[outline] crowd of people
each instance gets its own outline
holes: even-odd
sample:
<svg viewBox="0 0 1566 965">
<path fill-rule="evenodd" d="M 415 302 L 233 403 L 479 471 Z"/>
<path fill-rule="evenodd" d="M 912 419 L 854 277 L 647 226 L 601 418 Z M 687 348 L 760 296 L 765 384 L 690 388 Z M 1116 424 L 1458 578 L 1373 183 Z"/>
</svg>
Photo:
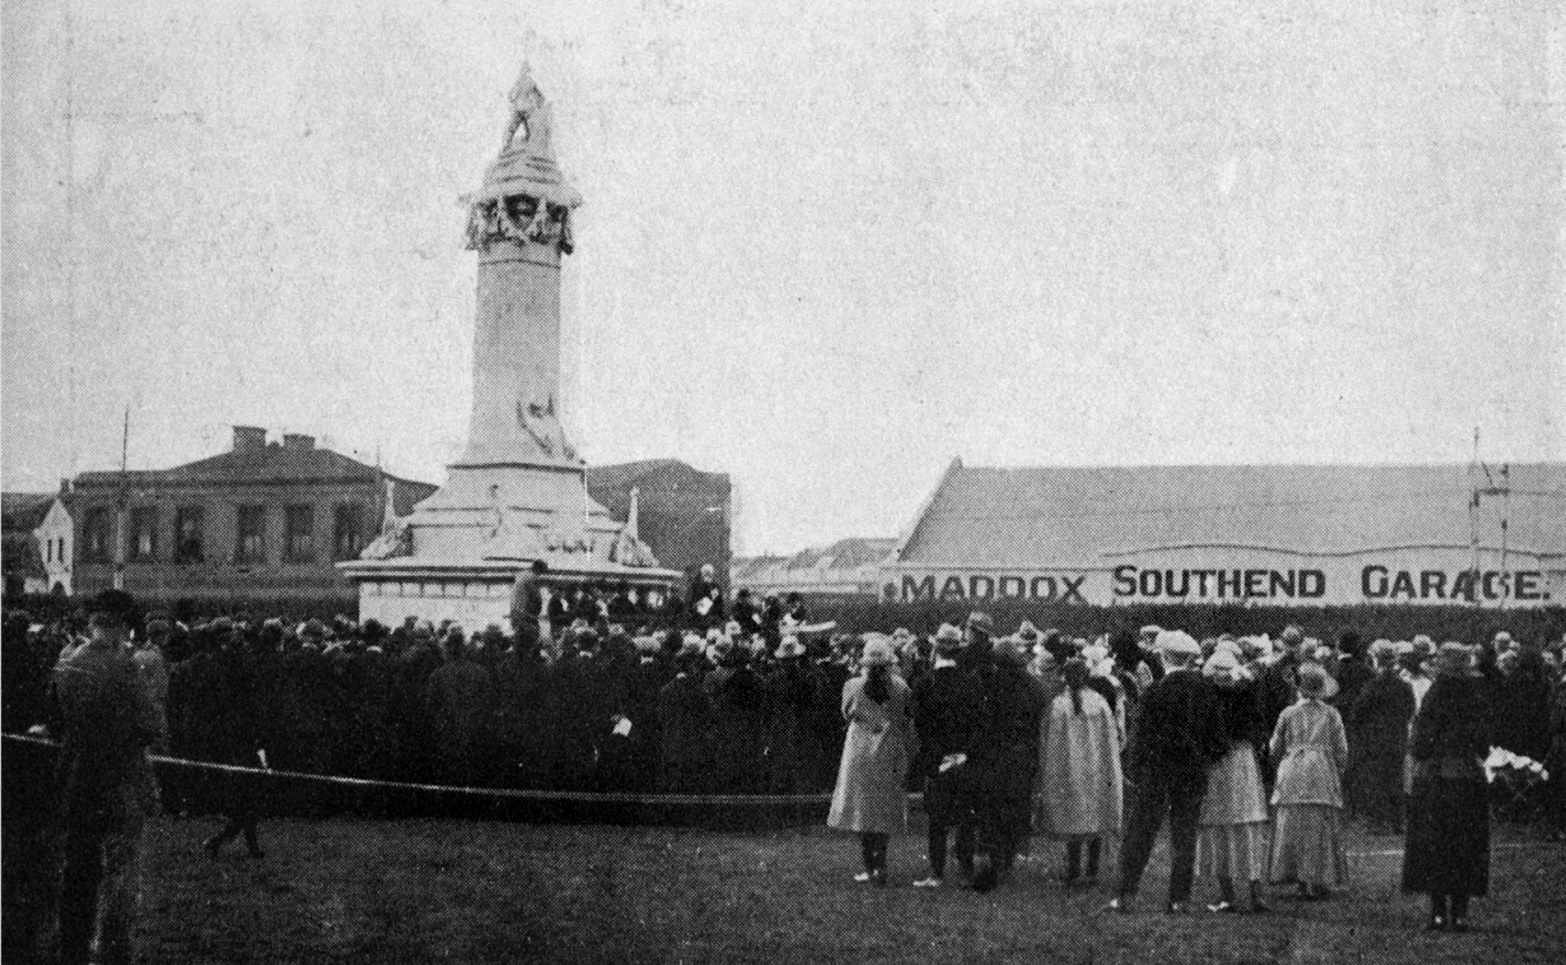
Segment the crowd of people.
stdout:
<svg viewBox="0 0 1566 965">
<path fill-rule="evenodd" d="M 962 879 L 981 892 L 997 887 L 1028 849 L 1029 834 L 1064 842 L 1067 884 L 1096 879 L 1106 842 L 1120 845 L 1111 911 L 1131 911 L 1161 824 L 1170 825 L 1171 865 L 1166 910 L 1187 912 L 1198 873 L 1216 886 L 1212 912 L 1266 911 L 1268 884 L 1293 885 L 1302 899 L 1317 900 L 1349 885 L 1344 838 L 1347 817 L 1358 815 L 1375 830 L 1406 835 L 1403 888 L 1430 896 L 1430 929 L 1467 931 L 1469 900 L 1488 888 L 1490 801 L 1486 763 L 1496 746 L 1540 776 L 1554 839 L 1566 838 L 1566 689 L 1559 640 L 1526 649 L 1504 632 L 1485 644 L 1376 640 L 1368 648 L 1350 632 L 1328 647 L 1292 625 L 1278 635 L 1204 640 L 1157 627 L 1091 642 L 1024 624 L 1010 636 L 997 636 L 989 616 L 975 612 L 964 627 L 942 626 L 927 664 L 892 637 L 868 635 L 840 705 L 848 727 L 828 824 L 860 835 L 863 881 L 886 884 L 888 839 L 907 828 L 906 772 L 924 792 L 929 872 L 915 887 L 940 888 L 946 880 L 949 835 Z"/>
<path fill-rule="evenodd" d="M 725 598 L 708 571 L 674 612 L 651 614 L 614 605 L 615 596 L 550 594 L 542 567 L 518 579 L 509 630 L 494 624 L 476 633 L 411 618 L 396 628 L 352 621 L 211 619 L 187 624 L 123 603 L 99 605 L 90 620 L 37 623 L 20 611 L 5 614 L 4 721 L 6 731 L 69 737 L 71 707 L 109 699 L 82 679 L 133 679 L 145 703 L 121 723 L 126 740 L 188 760 L 392 781 L 487 787 L 684 794 L 832 793 L 829 825 L 859 834 L 864 882 L 886 883 L 889 837 L 906 829 L 907 791 L 923 791 L 929 873 L 914 884 L 930 889 L 948 882 L 948 853 L 964 881 L 983 891 L 998 886 L 1041 840 L 1063 842 L 1067 883 L 1095 881 L 1109 844 L 1119 850 L 1113 910 L 1131 908 L 1159 828 L 1167 819 L 1173 848 L 1168 908 L 1186 909 L 1198 874 L 1215 882 L 1214 911 L 1265 910 L 1268 883 L 1290 882 L 1311 899 L 1346 885 L 1343 827 L 1348 816 L 1408 838 L 1405 886 L 1432 895 L 1432 925 L 1466 928 L 1468 898 L 1486 892 L 1488 796 L 1480 759 L 1495 745 L 1537 764 L 1554 835 L 1566 835 L 1566 697 L 1560 640 L 1519 643 L 1504 633 L 1473 647 L 1427 639 L 1364 642 L 1351 632 L 1327 646 L 1292 625 L 1277 635 L 1202 639 L 1156 626 L 1086 638 L 1024 624 L 1003 636 L 982 612 L 931 633 L 845 634 L 809 621 L 801 600 Z M 231 820 L 206 846 L 214 854 L 241 833 L 252 856 L 263 855 L 255 821 L 264 805 L 251 782 L 166 780 L 160 799 L 169 812 L 221 811 Z M 122 632 L 105 634 L 111 610 Z"/>
</svg>

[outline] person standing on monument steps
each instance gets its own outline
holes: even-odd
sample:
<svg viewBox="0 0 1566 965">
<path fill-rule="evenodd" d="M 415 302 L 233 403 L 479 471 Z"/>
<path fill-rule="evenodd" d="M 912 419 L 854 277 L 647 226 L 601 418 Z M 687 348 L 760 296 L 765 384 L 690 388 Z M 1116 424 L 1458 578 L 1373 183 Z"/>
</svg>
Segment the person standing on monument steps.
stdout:
<svg viewBox="0 0 1566 965">
<path fill-rule="evenodd" d="M 1182 631 L 1163 630 L 1155 643 L 1165 673 L 1146 691 L 1129 748 L 1128 768 L 1135 787 L 1122 851 L 1118 895 L 1104 909 L 1117 912 L 1131 911 L 1141 878 L 1166 813 L 1170 822 L 1171 862 L 1167 912 L 1186 913 L 1192 888 L 1199 816 L 1206 787 L 1208 766 L 1222 758 L 1228 745 L 1213 685 L 1194 667 L 1201 654 L 1199 643 Z"/>
<path fill-rule="evenodd" d="M 548 569 L 544 560 L 533 560 L 528 569 L 518 573 L 512 590 L 510 612 L 510 621 L 520 650 L 529 653 L 537 653 L 543 640 L 550 635 L 548 614 L 544 604 L 542 584 Z"/>
</svg>

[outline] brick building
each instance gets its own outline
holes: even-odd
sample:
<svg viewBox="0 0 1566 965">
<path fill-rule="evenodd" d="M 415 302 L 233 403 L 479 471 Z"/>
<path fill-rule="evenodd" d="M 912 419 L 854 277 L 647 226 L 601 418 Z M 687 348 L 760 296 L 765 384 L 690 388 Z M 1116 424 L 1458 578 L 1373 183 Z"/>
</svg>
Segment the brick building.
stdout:
<svg viewBox="0 0 1566 965">
<path fill-rule="evenodd" d="M 432 485 L 397 478 L 342 454 L 316 447 L 314 437 L 292 433 L 270 443 L 264 428 L 235 425 L 231 451 L 169 469 L 121 473 L 113 471 L 79 473 L 63 496 L 74 526 L 74 591 L 86 596 L 113 585 L 116 566 L 123 560 L 125 589 L 147 602 L 190 605 L 203 611 L 236 608 L 354 612 L 357 606 L 357 588 L 337 573 L 334 562 L 356 557 L 380 529 L 389 493 L 399 516 L 436 490 Z"/>
<path fill-rule="evenodd" d="M 731 555 L 732 487 L 728 474 L 700 471 L 676 459 L 660 459 L 586 468 L 588 492 L 617 519 L 627 518 L 632 490 L 637 490 L 639 535 L 663 567 L 682 571 L 689 580 L 704 562 L 712 564 L 723 581 L 728 575 Z"/>
</svg>

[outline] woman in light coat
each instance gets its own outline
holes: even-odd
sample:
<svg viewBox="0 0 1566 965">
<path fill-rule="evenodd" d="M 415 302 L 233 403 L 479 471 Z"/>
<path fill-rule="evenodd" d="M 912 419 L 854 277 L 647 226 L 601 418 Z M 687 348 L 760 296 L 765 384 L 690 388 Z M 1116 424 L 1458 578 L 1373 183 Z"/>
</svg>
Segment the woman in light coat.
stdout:
<svg viewBox="0 0 1566 965">
<path fill-rule="evenodd" d="M 849 725 L 827 823 L 829 827 L 859 833 L 864 870 L 854 880 L 885 886 L 889 836 L 905 832 L 907 818 L 905 778 L 918 745 L 911 718 L 910 688 L 894 671 L 896 657 L 887 639 L 877 635 L 867 639 L 860 662 L 864 672 L 844 683 L 840 708 Z"/>
<path fill-rule="evenodd" d="M 1328 888 L 1346 882 L 1347 866 L 1341 831 L 1342 794 L 1341 775 L 1347 764 L 1348 746 L 1341 714 L 1324 702 L 1338 691 L 1335 682 L 1318 663 L 1302 663 L 1297 673 L 1298 701 L 1281 714 L 1270 742 L 1272 757 L 1279 763 L 1272 802 L 1277 808 L 1272 855 L 1272 882 L 1297 882 L 1304 898 L 1324 897 Z"/>
<path fill-rule="evenodd" d="M 1075 659 L 1065 662 L 1062 672 L 1065 688 L 1050 704 L 1042 765 L 1042 784 L 1049 831 L 1066 841 L 1067 869 L 1063 880 L 1070 886 L 1081 876 L 1083 843 L 1087 844 L 1087 879 L 1096 879 L 1104 836 L 1117 836 L 1122 828 L 1124 783 L 1120 759 L 1121 733 L 1115 712 L 1105 698 L 1089 686 L 1088 664 Z"/>
</svg>

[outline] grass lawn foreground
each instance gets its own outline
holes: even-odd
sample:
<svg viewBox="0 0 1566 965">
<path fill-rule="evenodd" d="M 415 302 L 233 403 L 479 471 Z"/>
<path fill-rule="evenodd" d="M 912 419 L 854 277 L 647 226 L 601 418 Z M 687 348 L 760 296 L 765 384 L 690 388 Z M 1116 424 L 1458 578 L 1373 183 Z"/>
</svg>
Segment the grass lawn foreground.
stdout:
<svg viewBox="0 0 1566 965">
<path fill-rule="evenodd" d="M 250 862 L 239 847 L 214 862 L 198 848 L 213 820 L 162 820 L 153 824 L 146 870 L 141 941 L 149 961 L 169 963 L 330 962 L 882 962 L 1207 962 L 1436 963 L 1566 961 L 1566 848 L 1519 829 L 1497 830 L 1490 898 L 1477 903 L 1471 935 L 1433 935 L 1422 932 L 1423 901 L 1397 891 L 1400 839 L 1353 834 L 1350 841 L 1353 886 L 1328 901 L 1303 903 L 1277 889 L 1271 915 L 1165 915 L 1158 911 L 1167 881 L 1166 844 L 1162 842 L 1142 886 L 1142 911 L 1129 917 L 1099 913 L 1107 887 L 1066 889 L 1052 880 L 1061 870 L 1060 846 L 1040 840 L 1012 883 L 985 897 L 952 886 L 933 892 L 909 886 L 924 870 L 922 832 L 893 840 L 890 888 L 880 890 L 852 882 L 858 856 L 855 839 L 821 828 L 745 833 L 643 827 L 547 826 L 440 820 L 274 820 L 262 827 L 267 859 Z M 1197 899 L 1214 900 L 1211 883 L 1198 880 Z"/>
</svg>

